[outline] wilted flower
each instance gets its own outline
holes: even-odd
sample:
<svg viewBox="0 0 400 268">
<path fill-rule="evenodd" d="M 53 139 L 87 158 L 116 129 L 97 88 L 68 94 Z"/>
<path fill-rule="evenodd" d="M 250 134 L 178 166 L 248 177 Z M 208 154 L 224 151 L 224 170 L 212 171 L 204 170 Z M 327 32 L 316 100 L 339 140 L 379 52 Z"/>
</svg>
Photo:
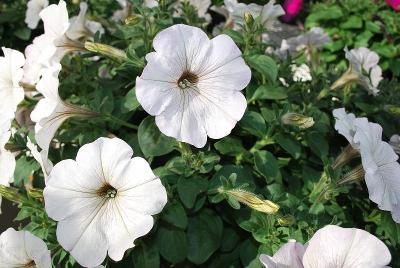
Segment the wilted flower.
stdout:
<svg viewBox="0 0 400 268">
<path fill-rule="evenodd" d="M 58 90 L 59 83 L 58 74 L 61 69 L 61 65 L 57 64 L 51 69 L 46 69 L 41 79 L 38 83 L 36 89 L 45 97 L 39 101 L 31 114 L 32 121 L 36 123 L 35 128 L 35 137 L 38 144 L 42 150 L 46 152 L 46 157 L 50 143 L 55 133 L 62 123 L 70 117 L 79 116 L 83 117 L 90 116 L 97 116 L 98 114 L 83 108 L 65 102 L 59 97 Z"/>
<path fill-rule="evenodd" d="M 356 132 L 354 137 L 354 141 L 359 144 L 362 163 L 365 173 L 365 179 L 368 189 L 370 199 L 377 204 L 380 209 L 387 211 L 391 211 L 394 221 L 400 223 L 400 165 L 397 161 L 399 156 L 394 151 L 390 145 L 382 140 L 382 128 L 379 124 L 362 121 L 356 121 Z"/>
<path fill-rule="evenodd" d="M 285 0 L 285 2 L 283 4 L 283 8 L 285 12 L 285 15 L 283 16 L 283 20 L 287 22 L 288 22 L 294 19 L 300 12 L 302 8 L 303 2 L 303 0 Z"/>
<path fill-rule="evenodd" d="M 371 51 L 367 48 L 361 47 L 349 51 L 345 48 L 346 55 L 346 59 L 348 59 L 350 64 L 349 68 L 331 87 L 331 89 L 336 89 L 345 85 L 355 82 L 361 85 L 365 89 L 367 90 L 369 94 L 376 95 L 379 93 L 378 87 L 379 83 L 383 78 L 382 75 L 382 71 L 378 64 L 379 60 L 379 56 L 375 52 Z"/>
<path fill-rule="evenodd" d="M 393 135 L 390 139 L 389 143 L 392 147 L 394 151 L 398 154 L 400 154 L 400 135 L 394 134 L 396 135 Z"/>
<path fill-rule="evenodd" d="M 291 64 L 290 67 L 293 74 L 293 81 L 298 82 L 302 82 L 311 81 L 312 79 L 309 67 L 305 64 L 300 64 L 302 65 L 298 66 L 295 64 Z"/>
<path fill-rule="evenodd" d="M 281 118 L 281 122 L 284 124 L 289 125 L 293 125 L 297 126 L 301 129 L 304 129 L 312 127 L 314 125 L 314 121 L 312 117 L 309 117 L 301 114 L 288 112 L 290 113 L 288 113 L 284 114 Z"/>
<path fill-rule="evenodd" d="M 37 25 L 40 20 L 39 14 L 42 10 L 48 6 L 48 0 L 30 0 L 27 4 L 27 8 L 26 13 L 25 22 L 31 30 L 32 29 L 36 29 Z"/>
<path fill-rule="evenodd" d="M 178 140 L 189 143 L 199 148 L 203 147 L 207 140 L 207 135 L 211 138 L 218 139 L 228 135 L 236 124 L 242 117 L 247 106 L 246 99 L 240 91 L 247 86 L 251 78 L 251 71 L 242 58 L 240 50 L 228 35 L 220 35 L 210 40 L 204 32 L 198 28 L 180 24 L 169 27 L 162 31 L 155 37 L 153 44 L 155 51 L 146 55 L 147 64 L 141 76 L 136 79 L 136 95 L 139 102 L 149 114 L 156 116 L 156 123 L 161 132 Z"/>
<path fill-rule="evenodd" d="M 26 231 L 17 231 L 12 228 L 9 228 L 0 235 L 0 268 L 17 268 L 24 267 L 28 268 L 32 267 L 43 268 L 52 268 L 50 252 L 43 240 Z"/>
<path fill-rule="evenodd" d="M 344 228 L 333 225 L 328 225 L 317 231 L 305 246 L 292 240 L 286 244 L 272 257 L 262 254 L 259 260 L 268 268 L 279 268 L 283 267 L 298 268 L 319 268 L 338 267 L 343 268 L 366 267 L 385 267 L 390 263 L 391 257 L 389 250 L 384 243 L 374 236 L 364 230 L 353 228 Z"/>
<path fill-rule="evenodd" d="M 93 267 L 102 263 L 107 254 L 115 261 L 121 260 L 126 249 L 134 247 L 134 240 L 148 233 L 152 228 L 154 221 L 152 215 L 160 213 L 167 202 L 167 193 L 159 178 L 155 176 L 146 160 L 140 157 L 131 158 L 133 153 L 129 145 L 117 138 L 99 138 L 94 142 L 84 145 L 79 149 L 76 160 L 64 160 L 55 165 L 51 172 L 44 191 L 45 207 L 46 211 L 51 218 L 58 221 L 57 230 L 57 239 L 61 246 L 68 251 L 82 266 Z"/>
<path fill-rule="evenodd" d="M 24 55 L 20 52 L 9 48 L 2 47 L 4 55 L 3 57 L 0 57 L 0 113 L 4 115 L 9 113 L 13 117 L 18 105 L 24 98 L 24 90 L 19 84 L 23 76 L 23 72 L 22 67 L 25 61 Z"/>
</svg>

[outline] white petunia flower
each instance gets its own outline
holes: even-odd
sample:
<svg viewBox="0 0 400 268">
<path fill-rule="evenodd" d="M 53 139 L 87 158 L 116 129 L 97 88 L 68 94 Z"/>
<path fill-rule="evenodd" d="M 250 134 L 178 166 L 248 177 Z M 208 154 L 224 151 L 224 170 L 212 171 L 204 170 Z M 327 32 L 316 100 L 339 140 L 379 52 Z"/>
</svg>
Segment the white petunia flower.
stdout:
<svg viewBox="0 0 400 268">
<path fill-rule="evenodd" d="M 271 257 L 267 255 L 263 254 L 260 255 L 260 261 L 268 268 L 283 268 L 287 267 L 294 268 L 303 268 L 302 260 L 306 247 L 299 243 L 294 240 L 289 240 L 289 242 L 284 245 Z"/>
<path fill-rule="evenodd" d="M 398 154 L 400 154 L 400 135 L 394 134 L 396 135 L 393 135 L 390 139 L 389 143 L 392 147 L 394 151 Z"/>
<path fill-rule="evenodd" d="M 80 107 L 69 104 L 65 102 L 59 97 L 58 90 L 59 83 L 58 74 L 61 69 L 61 64 L 53 65 L 53 68 L 46 69 L 36 87 L 38 91 L 45 97 L 39 101 L 31 114 L 32 121 L 36 123 L 35 128 L 35 138 L 37 143 L 44 152 L 45 150 L 46 159 L 50 143 L 58 129 L 64 121 L 71 117 L 78 116 L 93 116 L 98 114 Z"/>
<path fill-rule="evenodd" d="M 55 165 L 51 172 L 44 191 L 45 207 L 46 211 L 51 218 L 58 221 L 57 232 L 57 239 L 61 246 L 68 251 L 82 266 L 93 267 L 101 264 L 107 255 L 115 261 L 121 260 L 126 250 L 133 247 L 135 239 L 148 233 L 152 228 L 154 221 L 152 215 L 160 213 L 167 202 L 167 193 L 159 178 L 155 176 L 146 160 L 140 157 L 131 158 L 133 153 L 129 145 L 117 138 L 99 138 L 94 142 L 84 145 L 79 149 L 76 160 L 64 160 Z"/>
<path fill-rule="evenodd" d="M 308 243 L 303 258 L 303 264 L 305 268 L 330 268 L 334 267 L 347 268 L 365 267 L 376 268 L 382 268 L 389 264 L 391 259 L 390 253 L 385 244 L 376 237 L 363 230 L 354 228 L 344 228 L 332 225 L 329 225 L 317 231 Z"/>
<path fill-rule="evenodd" d="M 361 85 L 369 94 L 376 95 L 379 93 L 378 85 L 383 78 L 382 75 L 382 71 L 379 65 L 379 56 L 375 52 L 371 51 L 367 48 L 362 47 L 360 48 L 356 48 L 349 51 L 346 47 L 344 50 L 346 59 L 348 59 L 350 65 L 349 68 L 331 87 L 333 90 L 352 83 L 355 82 Z"/>
<path fill-rule="evenodd" d="M 32 29 L 36 29 L 37 25 L 40 20 L 39 13 L 45 8 L 49 5 L 48 0 L 30 0 L 27 4 L 27 8 L 26 13 L 25 22 L 31 30 Z"/>
<path fill-rule="evenodd" d="M 328 225 L 316 232 L 306 245 L 303 245 L 294 241 L 290 241 L 279 249 L 273 257 L 262 254 L 259 260 L 268 268 L 359 268 L 363 267 L 376 268 L 382 268 L 391 262 L 391 256 L 389 251 L 385 244 L 376 237 L 363 230 L 354 228 L 344 228 L 333 225 Z"/>
<path fill-rule="evenodd" d="M 227 136 L 242 117 L 247 107 L 246 99 L 240 91 L 249 84 L 251 77 L 251 72 L 241 56 L 241 52 L 231 38 L 226 35 L 220 35 L 210 40 L 204 32 L 198 28 L 180 24 L 172 26 L 160 32 L 155 38 L 153 44 L 155 51 L 146 55 L 147 64 L 141 76 L 136 79 L 136 95 L 143 108 L 150 114 L 156 116 L 156 123 L 161 132 L 178 140 L 189 143 L 199 148 L 203 147 L 207 140 L 207 135 L 211 138 L 217 139 Z"/>
<path fill-rule="evenodd" d="M 19 84 L 23 76 L 23 71 L 22 67 L 25 61 L 24 55 L 20 52 L 9 48 L 2 47 L 4 55 L 3 57 L 0 57 L 0 113 L 4 115 L 5 114 L 9 114 L 14 116 L 14 114 L 17 109 L 18 104 L 24 99 L 24 90 Z"/>
<path fill-rule="evenodd" d="M 298 82 L 302 82 L 311 81 L 312 79 L 312 78 L 309 67 L 305 64 L 300 64 L 302 65 L 298 66 L 295 64 L 291 64 L 290 67 L 293 74 L 293 81 Z"/>
<path fill-rule="evenodd" d="M 270 0 L 267 4 L 263 6 L 261 12 L 260 17 L 262 25 L 263 23 L 264 28 L 268 30 L 269 31 L 273 30 L 280 26 L 278 26 L 277 22 L 278 22 L 277 18 L 285 14 L 285 12 L 281 5 L 275 5 L 275 0 Z"/>
<path fill-rule="evenodd" d="M 0 235 L 0 268 L 20 268 L 24 267 L 29 268 L 52 268 L 50 252 L 44 241 L 27 231 L 17 231 L 11 228 L 9 228 Z"/>
<path fill-rule="evenodd" d="M 377 204 L 380 209 L 387 211 L 391 211 L 393 218 L 396 222 L 400 223 L 400 164 L 397 162 L 398 156 L 390 145 L 382 140 L 382 128 L 379 124 L 362 121 L 358 121 L 355 123 L 357 129 L 353 140 L 360 145 L 359 146 L 363 168 L 365 172 L 365 179 L 368 189 L 370 199 Z"/>
<path fill-rule="evenodd" d="M 104 33 L 104 30 L 101 24 L 97 22 L 86 19 L 86 15 L 88 7 L 87 3 L 81 1 L 80 6 L 80 11 L 78 15 L 78 16 L 73 17 L 69 20 L 70 26 L 65 34 L 69 39 L 74 40 L 79 40 L 84 39 L 89 37 L 93 37 L 96 32 Z"/>
</svg>

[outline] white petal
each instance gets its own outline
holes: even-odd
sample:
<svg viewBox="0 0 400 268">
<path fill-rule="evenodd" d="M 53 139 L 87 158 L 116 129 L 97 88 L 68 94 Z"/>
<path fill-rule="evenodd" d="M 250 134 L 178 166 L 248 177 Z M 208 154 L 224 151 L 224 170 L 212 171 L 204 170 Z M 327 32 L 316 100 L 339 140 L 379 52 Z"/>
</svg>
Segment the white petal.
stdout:
<svg viewBox="0 0 400 268">
<path fill-rule="evenodd" d="M 285 244 L 275 253 L 273 257 L 266 255 L 262 254 L 260 257 L 260 261 L 268 268 L 284 268 L 288 267 L 293 268 L 303 268 L 302 259 L 306 248 L 301 244 L 294 240 L 290 240 L 289 242 Z"/>
<path fill-rule="evenodd" d="M 358 124 L 368 125 L 368 120 L 365 118 L 357 118 L 357 121 L 355 115 L 352 113 L 346 113 L 345 109 L 343 108 L 339 108 L 334 110 L 333 111 L 333 117 L 334 115 L 336 121 L 335 124 L 335 129 L 349 141 L 353 148 L 358 149 L 359 147 L 359 142 L 354 140 L 354 136 L 356 132 L 356 128 L 355 121 L 359 122 Z"/>
<path fill-rule="evenodd" d="M 48 0 L 30 0 L 27 4 L 27 8 L 25 22 L 31 30 L 32 29 L 36 29 L 37 26 L 40 19 L 39 14 L 44 8 L 48 6 Z"/>
<path fill-rule="evenodd" d="M 385 244 L 374 236 L 363 230 L 352 228 L 342 228 L 337 226 L 329 225 L 316 232 L 309 242 L 303 258 L 303 263 L 305 268 L 324 268 L 339 267 L 344 268 L 367 267 L 382 267 L 390 263 L 391 258 L 390 253 Z"/>
<path fill-rule="evenodd" d="M 10 185 L 8 184 L 13 182 L 14 173 L 16 165 L 15 156 L 14 154 L 8 151 L 1 149 L 0 152 L 0 175 L 1 173 L 0 184 L 2 184 L 7 186 Z"/>
<path fill-rule="evenodd" d="M 53 4 L 47 7 L 40 12 L 40 16 L 42 19 L 44 24 L 45 34 L 53 39 L 53 40 L 65 34 L 69 26 L 69 21 L 68 12 L 66 7 L 66 3 L 62 0 L 60 0 L 58 5 Z"/>
<path fill-rule="evenodd" d="M 43 174 L 44 174 L 45 182 L 47 181 L 48 176 L 50 173 L 53 167 L 53 165 L 51 161 L 47 158 L 48 152 L 47 152 L 43 150 L 40 153 L 38 150 L 37 146 L 31 142 L 31 141 L 28 136 L 27 145 L 27 147 L 30 151 L 35 160 L 40 164 Z"/>
</svg>

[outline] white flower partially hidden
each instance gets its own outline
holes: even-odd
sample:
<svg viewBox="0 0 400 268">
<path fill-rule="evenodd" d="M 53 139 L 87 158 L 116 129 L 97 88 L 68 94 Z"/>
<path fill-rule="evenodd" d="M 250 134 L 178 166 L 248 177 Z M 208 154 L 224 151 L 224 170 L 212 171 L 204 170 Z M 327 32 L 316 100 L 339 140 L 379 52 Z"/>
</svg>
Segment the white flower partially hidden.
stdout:
<svg viewBox="0 0 400 268">
<path fill-rule="evenodd" d="M 199 148 L 203 147 L 207 141 L 207 135 L 211 138 L 217 139 L 227 136 L 242 117 L 247 105 L 246 99 L 240 91 L 247 86 L 251 78 L 251 72 L 241 56 L 240 50 L 228 35 L 220 35 L 210 40 L 204 32 L 198 28 L 185 25 L 174 25 L 160 32 L 155 38 L 153 44 L 155 51 L 146 55 L 147 64 L 141 76 L 136 79 L 136 95 L 143 108 L 150 114 L 156 116 L 156 123 L 161 132 L 178 140 L 189 143 Z"/>
<path fill-rule="evenodd" d="M 307 247 L 303 257 L 303 264 L 305 268 L 328 268 L 335 267 L 346 268 L 367 267 L 382 268 L 389 264 L 391 260 L 391 256 L 389 251 L 385 244 L 376 237 L 363 230 L 354 228 L 344 228 L 332 225 L 329 225 L 317 231 L 307 244 Z"/>
<path fill-rule="evenodd" d="M 353 140 L 360 145 L 359 146 L 363 168 L 365 172 L 365 179 L 368 189 L 370 199 L 377 204 L 380 209 L 387 211 L 391 211 L 393 219 L 400 224 L 400 164 L 397 162 L 398 156 L 390 145 L 382 140 L 382 127 L 378 124 L 362 121 L 358 121 L 355 123 L 357 129 Z"/>
<path fill-rule="evenodd" d="M 287 39 L 287 43 L 289 47 L 289 49 L 292 53 L 297 52 L 299 52 L 304 50 L 308 51 L 306 52 L 310 54 L 312 49 L 320 49 L 326 44 L 330 42 L 331 40 L 328 34 L 324 32 L 322 28 L 317 27 L 313 27 L 307 32 L 296 37 L 294 37 Z"/>
<path fill-rule="evenodd" d="M 288 267 L 293 268 L 303 268 L 302 260 L 306 247 L 299 243 L 294 240 L 289 240 L 289 242 L 285 244 L 271 257 L 267 255 L 263 254 L 260 255 L 260 261 L 268 268 L 284 268 Z"/>
<path fill-rule="evenodd" d="M 72 40 L 77 40 L 86 39 L 90 37 L 93 37 L 96 32 L 104 33 L 104 29 L 100 23 L 86 19 L 86 15 L 88 7 L 87 3 L 81 1 L 80 6 L 80 11 L 78 16 L 72 17 L 69 21 L 70 25 L 65 35 Z"/>
<path fill-rule="evenodd" d="M 312 79 L 312 78 L 309 67 L 305 64 L 300 64 L 302 65 L 298 66 L 295 64 L 291 64 L 290 67 L 293 74 L 293 81 L 298 82 L 302 82 L 311 81 Z"/>
<path fill-rule="evenodd" d="M 50 252 L 43 240 L 26 231 L 17 231 L 11 228 L 9 228 L 0 235 L 0 268 L 20 268 L 24 267 L 29 268 L 52 268 Z"/>
<path fill-rule="evenodd" d="M 376 95 L 379 93 L 378 85 L 383 78 L 382 75 L 382 71 L 379 65 L 379 56 L 375 52 L 371 51 L 367 48 L 362 47 L 360 48 L 356 48 L 349 51 L 346 47 L 344 50 L 346 59 L 348 59 L 350 65 L 349 68 L 331 87 L 333 90 L 352 83 L 355 82 L 362 86 L 369 94 Z"/>
<path fill-rule="evenodd" d="M 400 154 L 400 135 L 394 134 L 396 135 L 393 135 L 390 139 L 389 143 L 392 147 L 394 151 L 398 154 Z"/>
<path fill-rule="evenodd" d="M 0 184 L 2 185 L 9 186 L 13 181 L 13 177 L 16 165 L 15 157 L 14 154 L 6 150 L 5 146 L 9 139 L 11 135 L 10 126 L 11 128 L 11 120 L 13 120 L 6 115 L 0 113 L 0 175 Z M 1 203 L 2 199 L 0 195 L 0 215 L 1 213 Z"/>
<path fill-rule="evenodd" d="M 26 146 L 29 150 L 34 158 L 40 165 L 46 182 L 49 175 L 53 167 L 53 165 L 51 161 L 47 158 L 48 152 L 44 150 L 40 152 L 39 152 L 37 147 L 28 137 Z"/>
<path fill-rule="evenodd" d="M 356 118 L 356 116 L 352 113 L 346 113 L 345 109 L 343 108 L 339 108 L 334 110 L 333 111 L 333 115 L 335 119 L 335 128 L 339 133 L 345 137 L 353 148 L 358 150 L 359 148 L 359 144 L 354 141 L 354 136 L 357 130 L 355 122 L 359 121 L 367 123 L 368 122 L 367 118 Z"/>
<path fill-rule="evenodd" d="M 93 267 L 101 264 L 105 258 L 107 254 L 115 261 L 121 260 L 126 249 L 134 247 L 134 240 L 148 233 L 152 228 L 154 221 L 152 215 L 160 213 L 167 202 L 167 193 L 159 178 L 155 176 L 145 159 L 138 157 L 131 158 L 133 153 L 129 145 L 117 138 L 99 138 L 94 142 L 83 146 L 79 149 L 76 160 L 64 160 L 55 165 L 51 172 L 44 192 L 45 208 L 49 216 L 58 222 L 57 231 L 57 239 L 61 246 L 72 254 L 78 263 L 86 267 Z"/>
<path fill-rule="evenodd" d="M 22 66 L 24 65 L 25 61 L 24 55 L 20 52 L 9 48 L 2 47 L 4 55 L 3 57 L 0 57 L 0 113 L 4 115 L 5 114 L 9 114 L 13 117 L 18 105 L 24 98 L 24 90 L 19 84 L 23 76 L 23 71 Z"/>
<path fill-rule="evenodd" d="M 61 65 L 57 64 L 52 68 L 46 69 L 36 87 L 38 91 L 45 97 L 39 101 L 31 114 L 32 121 L 36 123 L 35 128 L 35 139 L 42 150 L 46 152 L 46 159 L 50 143 L 58 129 L 64 121 L 71 117 L 78 116 L 94 116 L 98 114 L 83 108 L 66 103 L 59 97 L 58 90 L 59 83 L 58 74 L 61 69 Z"/>
<path fill-rule="evenodd" d="M 48 6 L 48 0 L 30 0 L 27 4 L 27 9 L 26 13 L 25 22 L 31 30 L 32 29 L 36 29 L 37 25 L 40 20 L 39 14 L 42 10 Z"/>
<path fill-rule="evenodd" d="M 273 257 L 261 254 L 260 261 L 268 268 L 362 268 L 367 267 L 380 268 L 387 267 L 391 260 L 391 256 L 389 251 L 385 244 L 376 237 L 363 230 L 354 228 L 344 228 L 333 225 L 328 225 L 317 231 L 305 246 L 294 241 L 290 241 L 279 249 Z"/>
</svg>

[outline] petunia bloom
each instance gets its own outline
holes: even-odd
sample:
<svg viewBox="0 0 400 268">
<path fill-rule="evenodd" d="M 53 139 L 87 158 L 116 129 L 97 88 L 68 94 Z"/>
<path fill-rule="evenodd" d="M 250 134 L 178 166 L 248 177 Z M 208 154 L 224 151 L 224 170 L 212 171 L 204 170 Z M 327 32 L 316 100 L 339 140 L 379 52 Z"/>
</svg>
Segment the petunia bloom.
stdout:
<svg viewBox="0 0 400 268">
<path fill-rule="evenodd" d="M 27 9 L 26 13 L 25 22 L 31 30 L 32 29 L 36 29 L 38 24 L 40 20 L 39 14 L 42 10 L 48 6 L 48 0 L 30 0 L 27 4 Z"/>
<path fill-rule="evenodd" d="M 367 267 L 382 268 L 389 264 L 391 260 L 391 256 L 389 251 L 385 244 L 376 237 L 363 230 L 354 228 L 344 228 L 333 225 L 328 225 L 316 232 L 306 245 L 304 246 L 294 241 L 290 241 L 286 244 L 272 257 L 265 255 L 260 255 L 260 261 L 268 268 L 284 268 L 288 267 L 293 268 L 344 268 Z"/>
<path fill-rule="evenodd" d="M 356 116 L 352 113 L 347 113 L 344 108 L 340 108 L 333 110 L 333 115 L 335 119 L 335 128 L 338 132 L 339 133 L 345 137 L 353 148 L 358 150 L 359 148 L 359 144 L 357 144 L 354 140 L 354 136 L 356 132 L 356 126 L 355 122 L 358 121 L 363 121 L 367 122 L 369 121 L 365 118 L 356 118 Z"/>
<path fill-rule="evenodd" d="M 371 200 L 376 203 L 381 210 L 391 211 L 394 221 L 400 223 L 400 165 L 397 161 L 399 157 L 398 156 L 390 145 L 382 140 L 382 128 L 379 124 L 362 121 L 358 121 L 355 123 L 357 129 L 354 138 L 355 142 L 359 143 L 362 165 L 365 172 L 365 179 L 368 189 L 370 201 Z"/>
<path fill-rule="evenodd" d="M 25 61 L 24 55 L 20 52 L 9 48 L 2 47 L 4 55 L 3 57 L 0 57 L 0 113 L 13 115 L 17 109 L 18 104 L 24 99 L 24 90 L 19 84 L 23 76 L 23 71 L 22 67 Z"/>
<path fill-rule="evenodd" d="M 203 147 L 207 141 L 207 137 L 218 139 L 227 136 L 242 117 L 247 107 L 246 99 L 240 91 L 249 84 L 251 77 L 251 72 L 241 56 L 241 52 L 231 38 L 226 35 L 220 35 L 210 40 L 200 28 L 179 24 L 170 27 L 162 31 L 154 38 L 153 45 L 155 51 L 146 55 L 147 64 L 141 76 L 136 79 L 136 95 L 143 108 L 150 114 L 155 116 L 156 124 L 163 134 L 176 138 L 179 141 L 189 143 L 199 148 Z"/>
<path fill-rule="evenodd" d="M 68 251 L 82 266 L 92 267 L 102 264 L 107 254 L 114 261 L 121 260 L 126 250 L 133 247 L 135 239 L 145 235 L 152 229 L 154 221 L 152 215 L 160 213 L 167 202 L 167 193 L 159 178 L 155 176 L 146 160 L 140 157 L 132 157 L 133 152 L 128 144 L 117 138 L 100 138 L 95 141 L 81 147 L 77 154 L 76 160 L 64 160 L 55 165 L 51 172 L 44 191 L 45 207 L 47 214 L 53 219 L 58 221 L 57 230 L 57 239 L 61 246 Z"/>
<path fill-rule="evenodd" d="M 0 268 L 18 268 L 23 267 L 52 268 L 50 252 L 44 242 L 44 241 L 27 231 L 17 231 L 11 228 L 9 228 L 0 235 Z"/>
<path fill-rule="evenodd" d="M 345 50 L 345 55 L 350 64 L 349 68 L 331 87 L 331 89 L 335 89 L 354 82 L 360 84 L 369 94 L 376 95 L 379 93 L 378 85 L 383 78 L 382 75 L 382 71 L 379 65 L 379 56 L 375 52 L 371 51 L 367 48 L 362 47 L 360 48 L 356 48 L 349 51 L 346 47 Z"/>
</svg>

